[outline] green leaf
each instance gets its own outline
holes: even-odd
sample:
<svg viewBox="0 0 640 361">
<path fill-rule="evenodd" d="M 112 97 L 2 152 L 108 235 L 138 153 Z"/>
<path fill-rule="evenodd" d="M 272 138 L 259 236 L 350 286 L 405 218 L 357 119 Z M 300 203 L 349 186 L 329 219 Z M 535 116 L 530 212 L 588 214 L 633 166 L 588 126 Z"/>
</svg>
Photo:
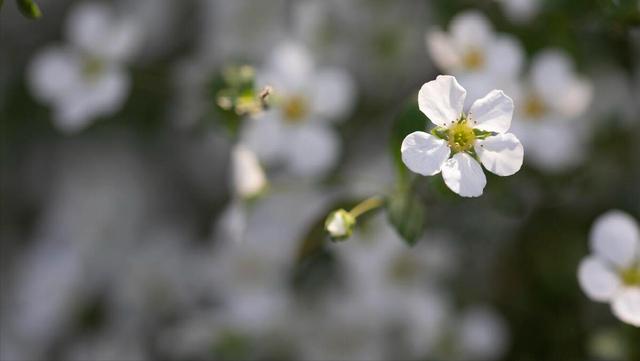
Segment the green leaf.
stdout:
<svg viewBox="0 0 640 361">
<path fill-rule="evenodd" d="M 392 127 L 391 136 L 389 143 L 389 150 L 393 159 L 397 174 L 400 182 L 404 183 L 408 178 L 409 171 L 408 170 L 402 161 L 400 150 L 402 142 L 407 135 L 415 131 L 426 131 L 427 120 L 426 116 L 418 109 L 417 99 L 414 97 L 409 101 L 408 101 L 404 108 L 399 114 L 395 120 Z"/>
<path fill-rule="evenodd" d="M 37 19 L 41 17 L 42 13 L 40 9 L 36 3 L 32 0 L 17 0 L 18 9 L 19 8 L 23 15 L 31 19 Z"/>
<path fill-rule="evenodd" d="M 426 210 L 423 204 L 409 188 L 404 188 L 397 191 L 388 198 L 387 205 L 387 209 L 388 219 L 401 237 L 411 246 L 415 244 L 423 233 Z"/>
</svg>

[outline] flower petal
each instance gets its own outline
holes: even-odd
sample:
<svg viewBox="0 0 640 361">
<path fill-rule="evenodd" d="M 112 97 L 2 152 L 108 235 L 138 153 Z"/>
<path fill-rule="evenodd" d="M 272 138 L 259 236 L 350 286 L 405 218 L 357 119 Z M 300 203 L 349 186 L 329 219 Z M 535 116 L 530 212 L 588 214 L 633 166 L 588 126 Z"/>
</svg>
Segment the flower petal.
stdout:
<svg viewBox="0 0 640 361">
<path fill-rule="evenodd" d="M 582 259 L 578 269 L 578 280 L 581 287 L 588 297 L 596 301 L 603 302 L 609 301 L 619 289 L 620 285 L 620 278 L 599 259 L 593 256 Z"/>
<path fill-rule="evenodd" d="M 495 174 L 501 176 L 508 176 L 514 174 L 522 167 L 524 152 L 522 145 L 517 137 L 511 133 L 505 133 L 489 137 L 483 140 L 478 140 L 474 147 L 482 163 L 486 169 Z"/>
<path fill-rule="evenodd" d="M 311 99 L 314 114 L 333 120 L 342 120 L 350 111 L 353 107 L 356 94 L 356 90 L 354 81 L 350 74 L 341 69 L 332 68 L 328 69 L 320 70 L 315 77 L 312 87 L 312 94 Z"/>
<path fill-rule="evenodd" d="M 465 356 L 464 359 L 483 360 L 495 360 L 500 358 L 504 353 L 508 343 L 508 334 L 505 322 L 495 310 L 485 306 L 473 306 L 464 310 L 458 322 L 456 335 Z"/>
<path fill-rule="evenodd" d="M 453 18 L 449 27 L 452 36 L 458 48 L 465 49 L 470 47 L 483 49 L 493 35 L 493 30 L 491 24 L 483 14 L 478 11 L 471 10 L 473 11 L 466 11 L 458 15 Z"/>
<path fill-rule="evenodd" d="M 479 163 L 467 153 L 458 153 L 445 162 L 442 168 L 442 176 L 447 186 L 454 192 L 464 197 L 477 197 L 481 195 L 486 184 L 486 178 Z"/>
<path fill-rule="evenodd" d="M 248 119 L 242 131 L 241 136 L 242 142 L 256 153 L 259 159 L 267 166 L 272 166 L 282 160 L 286 149 L 286 129 L 275 110 L 270 110 L 255 118 Z"/>
<path fill-rule="evenodd" d="M 640 239 L 636 222 L 630 215 L 618 210 L 612 210 L 600 216 L 595 222 L 591 230 L 590 237 L 590 242 L 593 252 L 602 258 L 620 267 L 629 267 L 634 260 L 639 247 Z"/>
<path fill-rule="evenodd" d="M 461 66 L 461 56 L 448 34 L 438 29 L 428 31 L 425 38 L 428 50 L 432 59 L 439 68 L 448 72 L 451 72 L 457 69 Z"/>
<path fill-rule="evenodd" d="M 499 79 L 515 79 L 520 73 L 520 71 L 524 62 L 524 55 L 523 50 L 519 42 L 514 38 L 510 36 L 499 36 L 495 41 L 491 42 L 485 54 L 488 68 L 490 73 L 495 77 Z"/>
<path fill-rule="evenodd" d="M 614 315 L 622 321 L 637 327 L 640 327 L 640 288 L 636 287 L 629 287 L 624 289 L 615 296 L 611 305 Z"/>
<path fill-rule="evenodd" d="M 313 60 L 307 49 L 299 43 L 286 41 L 280 44 L 274 49 L 269 59 L 267 71 L 275 73 L 281 82 L 286 84 L 287 90 L 292 91 L 299 90 L 305 87 L 312 76 L 314 65 Z"/>
<path fill-rule="evenodd" d="M 565 171 L 581 162 L 585 158 L 583 135 L 584 131 L 576 128 L 575 123 L 567 123 L 553 118 L 549 118 L 538 122 L 534 121 L 515 121 L 511 127 L 512 131 L 520 140 L 526 150 L 525 159 L 528 164 L 535 164 L 536 166 L 549 172 Z"/>
<path fill-rule="evenodd" d="M 555 106 L 561 114 L 567 117 L 572 118 L 576 117 L 584 113 L 590 105 L 593 98 L 594 88 L 592 83 L 584 77 L 578 77 L 576 76 L 570 81 L 562 98 L 557 98 Z"/>
<path fill-rule="evenodd" d="M 288 147 L 285 155 L 287 163 L 291 172 L 299 176 L 310 177 L 321 176 L 329 170 L 335 163 L 338 157 L 339 143 L 335 133 L 332 129 L 324 125 L 311 122 L 302 126 L 291 129 L 287 132 L 288 140 Z"/>
<path fill-rule="evenodd" d="M 534 90 L 543 100 L 548 106 L 557 111 L 564 116 L 569 118 L 577 116 L 584 112 L 591 101 L 593 90 L 592 84 L 584 78 L 580 77 L 575 73 L 571 59 L 564 51 L 558 50 L 547 50 L 542 52 L 534 58 L 531 71 Z"/>
<path fill-rule="evenodd" d="M 237 195 L 243 198 L 248 198 L 258 194 L 264 189 L 267 183 L 266 177 L 257 157 L 252 151 L 242 144 L 237 144 L 232 150 L 232 187 Z"/>
<path fill-rule="evenodd" d="M 509 18 L 511 20 L 518 23 L 523 23 L 528 21 L 532 19 L 538 12 L 543 4 L 540 0 L 498 0 L 500 3 L 503 9 Z"/>
<path fill-rule="evenodd" d="M 75 52 L 67 48 L 52 47 L 44 50 L 36 55 L 36 56 L 29 66 L 28 73 L 29 86 L 34 95 L 44 101 L 54 101 L 62 97 L 72 91 L 81 80 L 81 63 L 79 58 Z"/>
<path fill-rule="evenodd" d="M 66 35 L 72 44 L 93 55 L 100 52 L 104 44 L 105 37 L 111 26 L 112 10 L 107 4 L 96 2 L 79 3 L 72 8 L 68 17 L 66 25 Z"/>
<path fill-rule="evenodd" d="M 564 92 L 570 81 L 573 76 L 573 69 L 570 56 L 565 51 L 557 49 L 548 49 L 538 53 L 532 60 L 531 71 L 531 78 L 532 84 L 536 93 L 545 98 L 545 101 L 549 100 L 553 101 L 555 96 L 561 96 Z"/>
<path fill-rule="evenodd" d="M 56 104 L 56 109 L 54 119 L 56 126 L 61 130 L 68 133 L 77 132 L 88 125 L 97 118 L 103 116 L 110 116 L 119 110 L 124 103 L 128 94 L 130 86 L 130 82 L 127 74 L 122 70 L 116 67 L 110 67 L 94 79 L 81 79 L 74 90 L 62 98 L 60 98 Z"/>
<path fill-rule="evenodd" d="M 412 171 L 426 176 L 430 176 L 439 173 L 444 162 L 449 158 L 450 150 L 445 141 L 425 132 L 416 131 L 406 136 L 403 141 L 401 147 L 402 160 L 408 168 Z"/>
<path fill-rule="evenodd" d="M 444 75 L 439 75 L 435 80 L 425 83 L 420 90 L 418 96 L 419 109 L 436 125 L 443 126 L 457 120 L 460 116 L 462 112 L 466 95 L 466 91 L 457 81 L 454 76 Z"/>
<path fill-rule="evenodd" d="M 472 105 L 469 112 L 469 117 L 474 128 L 482 130 L 500 133 L 504 133 L 509 129 L 513 115 L 514 109 L 514 101 L 500 90 L 493 90 L 484 97 L 475 101 Z"/>
<path fill-rule="evenodd" d="M 135 50 L 141 38 L 140 24 L 127 16 L 117 17 L 112 8 L 102 3 L 82 3 L 73 8 L 68 20 L 66 34 L 72 43 L 91 55 L 118 61 L 126 60 Z"/>
</svg>

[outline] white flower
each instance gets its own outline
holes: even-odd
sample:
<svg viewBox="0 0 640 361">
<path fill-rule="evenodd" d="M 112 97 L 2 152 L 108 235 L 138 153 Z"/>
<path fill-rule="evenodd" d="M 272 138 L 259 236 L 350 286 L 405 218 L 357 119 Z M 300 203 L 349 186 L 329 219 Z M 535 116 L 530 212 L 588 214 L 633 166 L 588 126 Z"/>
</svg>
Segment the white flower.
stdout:
<svg viewBox="0 0 640 361">
<path fill-rule="evenodd" d="M 53 107 L 53 118 L 56 126 L 61 130 L 67 132 L 77 131 L 86 126 L 97 117 L 111 115 L 123 105 L 130 86 L 130 80 L 123 67 L 123 62 L 130 56 L 135 48 L 139 34 L 137 25 L 131 18 L 117 17 L 107 5 L 99 3 L 83 3 L 74 8 L 68 18 L 66 33 L 69 44 L 49 47 L 36 55 L 29 68 L 29 84 L 35 96 Z"/>
<path fill-rule="evenodd" d="M 631 216 L 621 211 L 613 210 L 604 214 L 597 219 L 592 228 L 590 235 L 590 246 L 593 254 L 583 259 L 579 266 L 578 273 L 578 280 L 583 290 L 591 299 L 601 302 L 610 302 L 614 316 L 625 322 L 640 328 L 640 237 L 637 224 Z"/>
<path fill-rule="evenodd" d="M 258 86 L 269 85 L 274 89 L 274 104 L 272 109 L 256 119 L 251 119 L 242 136 L 243 141 L 268 165 L 281 164 L 291 173 L 302 176 L 318 176 L 326 172 L 337 160 L 339 143 L 335 132 L 332 128 L 332 121 L 343 119 L 352 107 L 355 94 L 354 83 L 348 74 L 338 69 L 315 69 L 309 54 L 301 47 L 292 43 L 286 43 L 276 48 L 273 55 L 266 68 L 258 74 Z"/>
<path fill-rule="evenodd" d="M 456 16 L 451 20 L 448 33 L 436 28 L 428 31 L 426 37 L 427 47 L 431 56 L 438 67 L 446 73 L 456 76 L 467 87 L 470 97 L 474 99 L 486 94 L 489 90 L 494 89 L 496 84 L 508 82 L 517 77 L 523 64 L 523 52 L 520 45 L 514 37 L 500 34 L 495 34 L 491 25 L 484 15 L 476 11 L 466 11 Z"/>
<path fill-rule="evenodd" d="M 486 179 L 479 162 L 489 171 L 500 176 L 508 176 L 517 172 L 521 167 L 523 159 L 523 148 L 517 137 L 507 131 L 510 126 L 514 108 L 513 100 L 499 90 L 493 90 L 484 97 L 475 101 L 467 114 L 463 113 L 463 106 L 467 92 L 453 76 L 441 76 L 423 85 L 418 94 L 419 109 L 437 126 L 431 133 L 416 131 L 406 136 L 401 145 L 402 160 L 411 171 L 427 176 L 435 175 L 441 171 L 446 185 L 454 192 L 465 197 L 476 197 L 481 195 L 486 184 Z"/>
<path fill-rule="evenodd" d="M 461 354 L 461 359 L 468 360 L 493 360 L 500 359 L 504 354 L 507 348 L 509 339 L 509 334 L 505 323 L 500 314 L 488 307 L 484 306 L 474 306 L 464 310 L 458 321 L 457 332 Z"/>
<path fill-rule="evenodd" d="M 513 21 L 518 23 L 522 23 L 527 22 L 537 15 L 542 5 L 542 0 L 495 0 L 499 2 L 507 16 Z"/>
<path fill-rule="evenodd" d="M 265 174 L 255 154 L 245 146 L 241 144 L 237 144 L 232 150 L 232 184 L 235 194 L 243 198 L 250 198 L 260 193 L 267 186 L 267 182 Z"/>
<path fill-rule="evenodd" d="M 521 89 L 511 89 L 518 106 L 516 110 L 516 120 L 513 124 L 513 132 L 520 138 L 527 149 L 528 159 L 537 165 L 548 170 L 558 170 L 574 164 L 580 160 L 582 154 L 581 150 L 584 127 L 587 123 L 579 120 L 584 114 L 591 102 L 593 90 L 591 83 L 586 79 L 575 74 L 570 57 L 560 50 L 546 50 L 537 55 L 533 61 L 529 77 L 525 82 Z"/>
</svg>

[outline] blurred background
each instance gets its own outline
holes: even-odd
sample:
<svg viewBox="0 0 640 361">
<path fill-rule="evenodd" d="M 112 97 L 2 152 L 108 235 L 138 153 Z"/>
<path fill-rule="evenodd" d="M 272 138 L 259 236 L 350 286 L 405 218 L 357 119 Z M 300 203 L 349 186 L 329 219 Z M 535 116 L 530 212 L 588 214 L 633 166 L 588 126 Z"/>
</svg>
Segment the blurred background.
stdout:
<svg viewBox="0 0 640 361">
<path fill-rule="evenodd" d="M 593 302 L 581 291 L 576 274 L 579 261 L 589 254 L 589 232 L 595 218 L 611 209 L 620 209 L 639 219 L 640 203 L 640 1 L 505 0 L 361 1 L 138 0 L 96 1 L 38 0 L 43 16 L 35 21 L 22 16 L 13 0 L 5 0 L 0 11 L 0 132 L 1 144 L 0 360 L 237 360 L 290 359 L 319 360 L 640 360 L 640 330 L 613 317 L 607 304 Z M 429 123 L 416 107 L 417 89 L 440 74 L 453 74 L 469 92 L 470 101 L 497 87 L 513 97 L 517 107 L 512 128 L 525 145 L 525 165 L 516 175 L 504 178 L 490 175 L 482 198 L 464 199 L 447 190 L 440 176 L 415 178 L 420 228 L 412 247 L 399 235 L 383 209 L 362 216 L 350 240 L 331 243 L 322 228 L 328 212 L 372 196 L 390 196 L 406 173 L 397 162 L 402 136 Z M 266 110 L 254 102 L 266 85 L 272 86 L 274 103 Z"/>
</svg>

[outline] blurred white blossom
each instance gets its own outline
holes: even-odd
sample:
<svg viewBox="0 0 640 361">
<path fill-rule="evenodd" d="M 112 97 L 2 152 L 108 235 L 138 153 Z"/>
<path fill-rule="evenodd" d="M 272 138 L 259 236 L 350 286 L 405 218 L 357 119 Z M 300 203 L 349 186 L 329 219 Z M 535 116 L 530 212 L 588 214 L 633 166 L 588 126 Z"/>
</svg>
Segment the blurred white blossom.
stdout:
<svg viewBox="0 0 640 361">
<path fill-rule="evenodd" d="M 500 87 L 518 77 L 523 63 L 524 53 L 517 39 L 509 35 L 495 33 L 489 20 L 481 13 L 474 10 L 470 10 L 454 16 L 449 25 L 449 32 L 445 32 L 438 28 L 434 28 L 428 31 L 426 35 L 427 48 L 436 65 L 445 73 L 456 76 L 468 91 L 471 99 L 477 99 L 491 90 Z"/>
<path fill-rule="evenodd" d="M 534 57 L 528 77 L 521 88 L 510 89 L 517 105 L 513 131 L 527 149 L 527 160 L 544 169 L 552 171 L 566 169 L 582 160 L 586 122 L 584 117 L 592 99 L 593 87 L 588 79 L 579 75 L 574 71 L 572 61 L 564 51 L 554 49 L 541 52 Z"/>
<path fill-rule="evenodd" d="M 457 81 L 455 77 L 441 75 L 434 80 L 424 84 L 418 94 L 419 108 L 437 128 L 431 133 L 416 131 L 406 136 L 401 145 L 402 160 L 409 169 L 422 175 L 431 176 L 441 172 L 446 185 L 454 192 L 465 197 L 476 197 L 481 195 L 486 184 L 486 179 L 480 163 L 488 170 L 500 176 L 510 176 L 520 169 L 523 159 L 523 148 L 516 136 L 507 132 L 510 126 L 514 108 L 513 100 L 499 90 L 493 90 L 484 97 L 475 101 L 467 114 L 463 113 L 463 106 L 466 96 L 466 91 Z"/>
<path fill-rule="evenodd" d="M 266 67 L 258 73 L 258 86 L 270 85 L 274 90 L 274 101 L 273 109 L 254 119 L 250 119 L 242 135 L 242 141 L 250 148 L 269 166 L 280 164 L 295 175 L 311 177 L 325 174 L 334 164 L 337 159 L 340 146 L 339 140 L 333 126 L 333 122 L 344 119 L 354 105 L 355 97 L 355 86 L 349 74 L 338 68 L 315 68 L 311 57 L 303 47 L 294 43 L 285 43 L 276 47 Z"/>
<path fill-rule="evenodd" d="M 593 253 L 581 261 L 578 271 L 578 279 L 583 290 L 594 301 L 610 303 L 613 314 L 622 321 L 640 328 L 640 236 L 637 222 L 629 215 L 621 211 L 613 210 L 602 215 L 595 221 L 590 234 L 590 248 Z"/>
<path fill-rule="evenodd" d="M 33 94 L 42 101 L 49 104 L 53 109 L 53 119 L 58 129 L 69 133 L 78 131 L 99 117 L 112 115 L 121 108 L 129 92 L 130 80 L 125 68 L 125 62 L 130 59 L 136 49 L 141 31 L 135 19 L 125 15 L 116 14 L 114 9 L 103 3 L 88 2 L 76 5 L 69 15 L 65 34 L 68 44 L 47 47 L 36 55 L 28 70 L 28 78 Z"/>
<path fill-rule="evenodd" d="M 505 13 L 509 19 L 516 23 L 524 23 L 529 21 L 537 15 L 540 10 L 542 6 L 542 0 L 496 0 L 502 7 Z"/>
<path fill-rule="evenodd" d="M 501 358 L 507 350 L 509 339 L 507 327 L 502 317 L 494 310 L 488 307 L 477 305 L 464 309 L 457 322 L 456 339 L 460 346 L 461 359 L 466 360 L 496 360 Z"/>
</svg>

